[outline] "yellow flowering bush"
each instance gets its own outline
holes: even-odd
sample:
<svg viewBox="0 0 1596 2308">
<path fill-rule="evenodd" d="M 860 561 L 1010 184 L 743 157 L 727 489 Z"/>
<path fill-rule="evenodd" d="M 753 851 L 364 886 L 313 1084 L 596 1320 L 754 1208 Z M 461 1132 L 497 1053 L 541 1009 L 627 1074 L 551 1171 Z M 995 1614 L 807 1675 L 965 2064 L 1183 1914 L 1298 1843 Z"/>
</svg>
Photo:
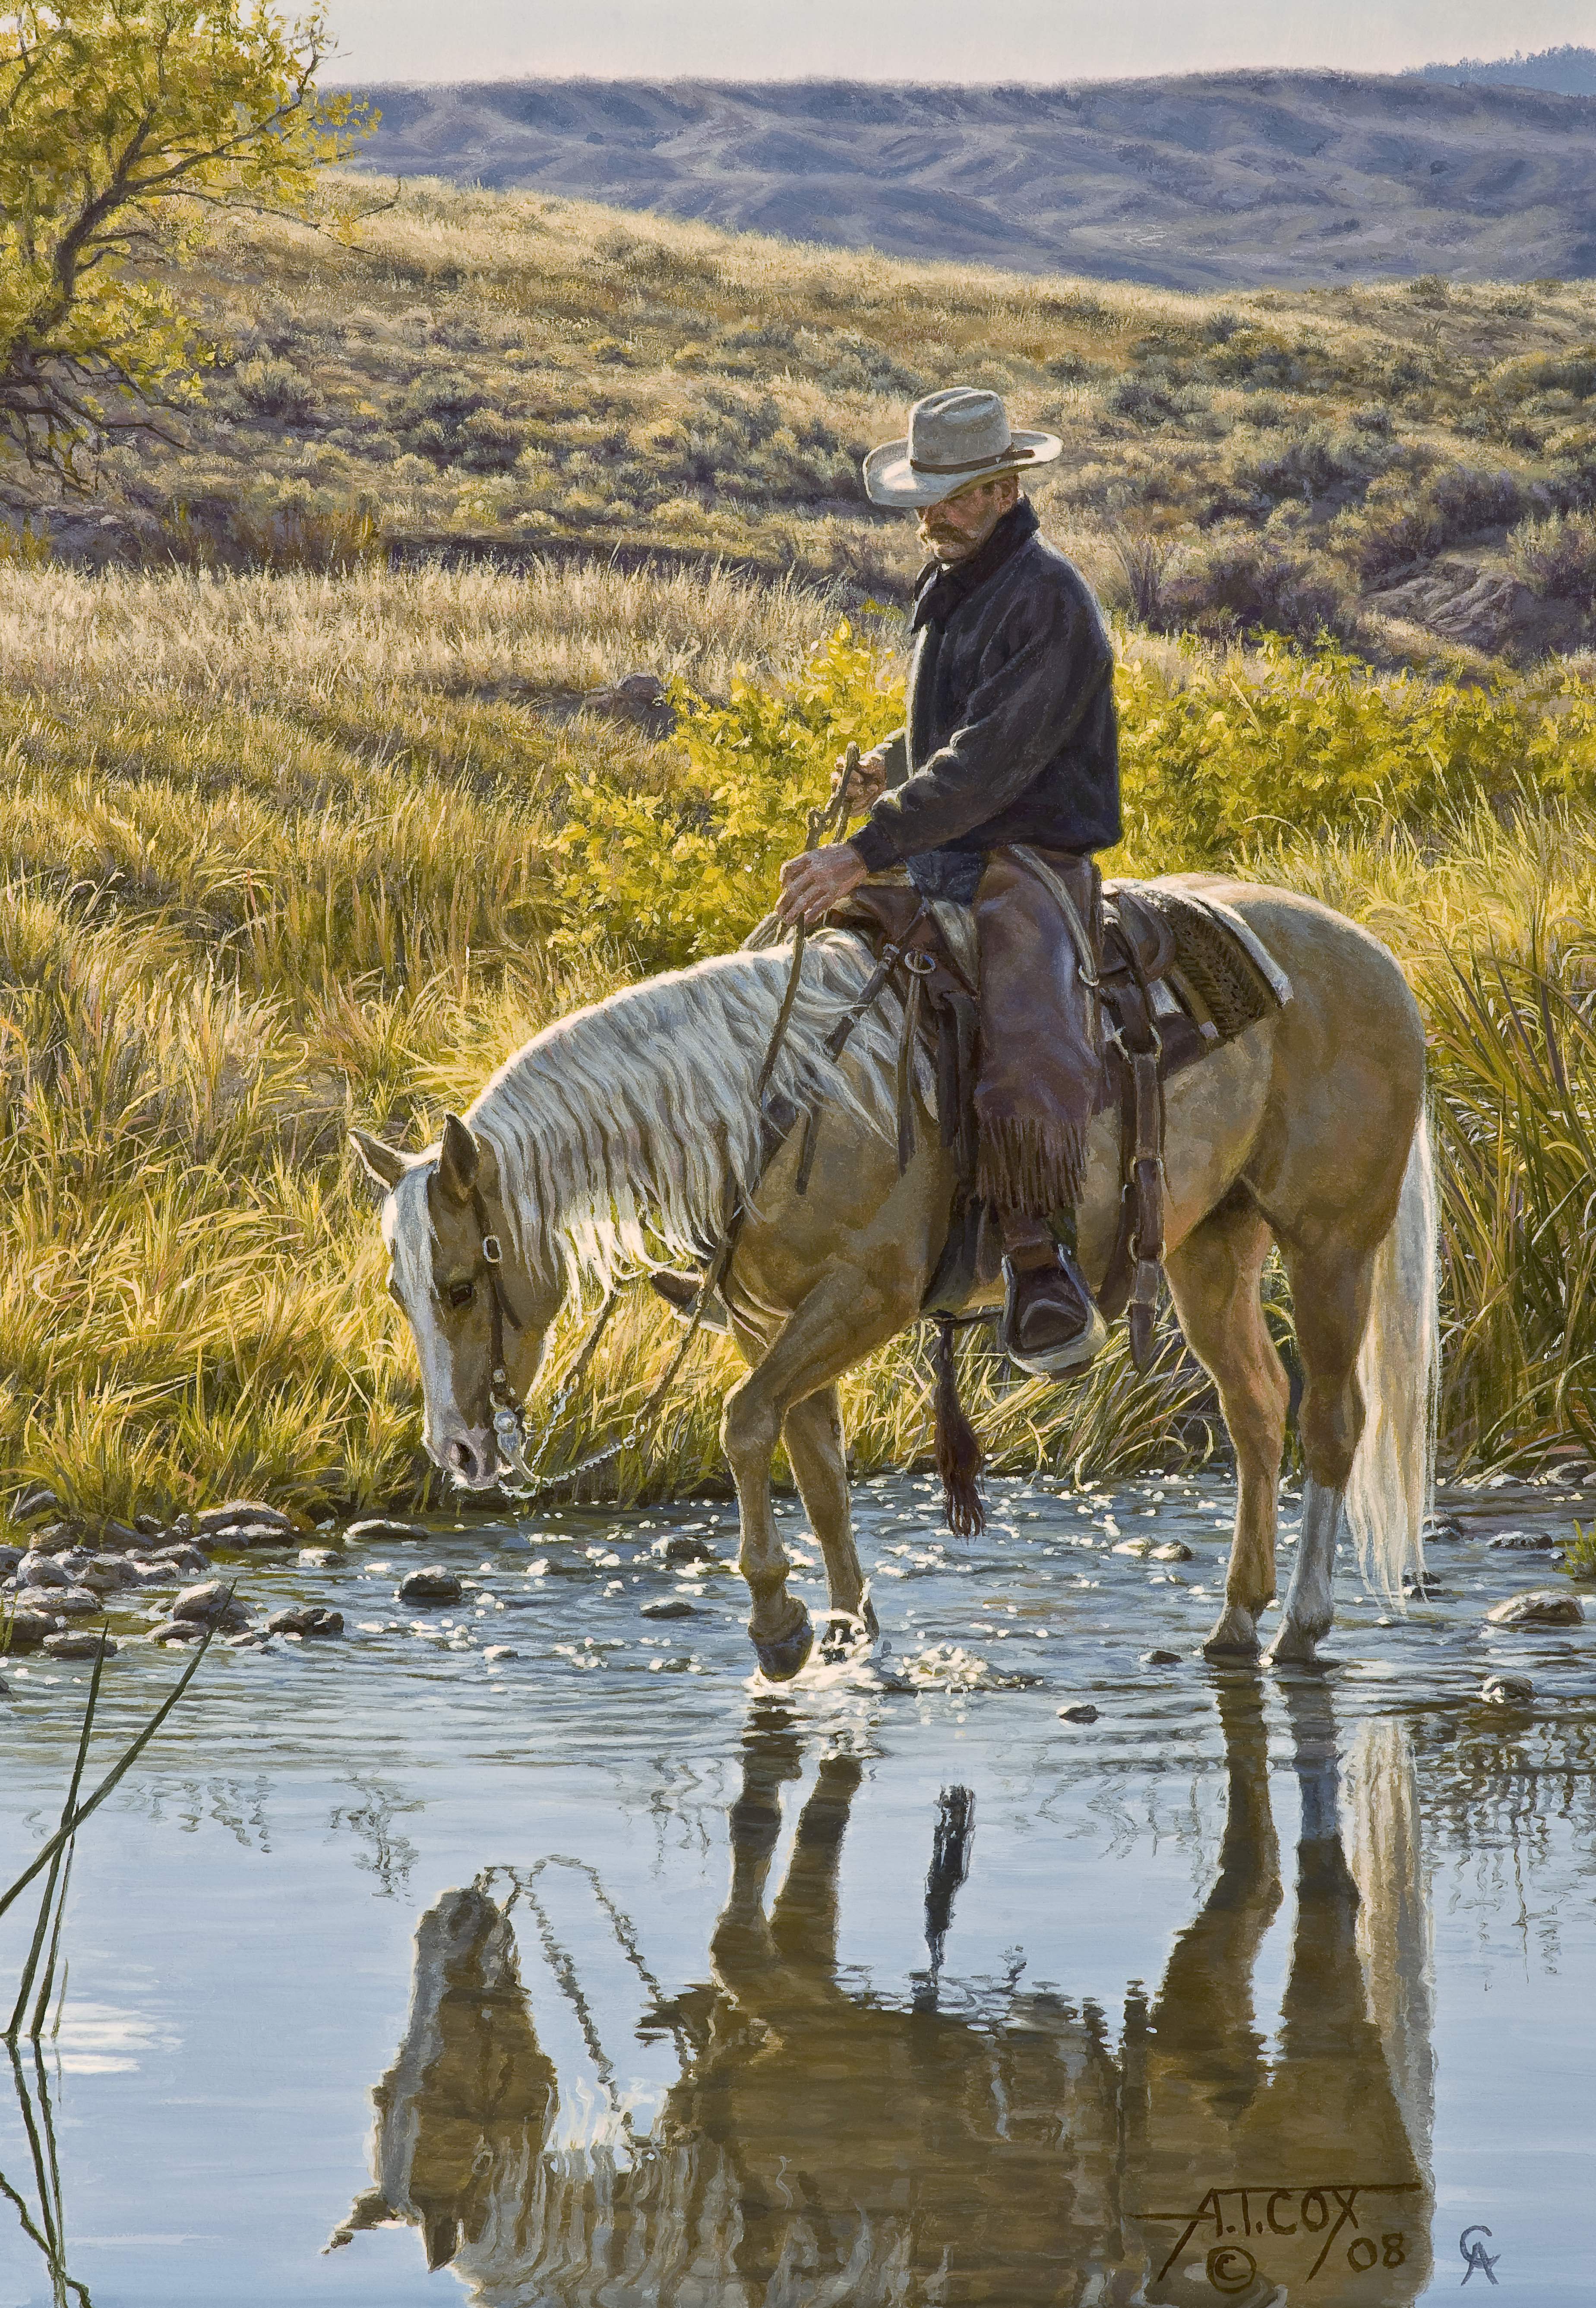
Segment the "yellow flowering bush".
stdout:
<svg viewBox="0 0 1596 2308">
<path fill-rule="evenodd" d="M 682 717 L 675 740 L 680 771 L 664 794 L 626 789 L 597 772 L 574 784 L 553 859 L 559 909 L 567 925 L 556 940 L 573 949 L 591 943 L 594 932 L 613 938 L 648 967 L 673 966 L 734 947 L 771 908 L 781 863 L 804 845 L 807 812 L 826 798 L 836 761 L 850 741 L 867 750 L 902 725 L 902 685 L 889 678 L 882 654 L 845 620 L 811 657 L 797 681 L 778 690 L 738 680 L 727 707 L 712 707 L 678 686 L 672 695 Z"/>
<path fill-rule="evenodd" d="M 1256 656 L 1194 657 L 1179 679 L 1134 656 L 1117 667 L 1126 840 L 1108 862 L 1124 873 L 1234 867 L 1284 833 L 1421 826 L 1453 807 L 1510 796 L 1596 800 L 1596 686 L 1570 671 L 1472 685 L 1378 671 L 1331 644 L 1307 653 L 1272 641 Z M 723 709 L 680 693 L 676 773 L 664 792 L 630 790 L 597 772 L 574 786 L 555 853 L 556 898 L 574 946 L 605 936 L 645 967 L 670 966 L 736 945 L 772 904 L 780 862 L 803 844 L 807 810 L 825 797 L 835 760 L 850 738 L 867 749 L 902 720 L 902 690 L 881 651 L 844 622 L 789 687 L 739 683 Z"/>
</svg>

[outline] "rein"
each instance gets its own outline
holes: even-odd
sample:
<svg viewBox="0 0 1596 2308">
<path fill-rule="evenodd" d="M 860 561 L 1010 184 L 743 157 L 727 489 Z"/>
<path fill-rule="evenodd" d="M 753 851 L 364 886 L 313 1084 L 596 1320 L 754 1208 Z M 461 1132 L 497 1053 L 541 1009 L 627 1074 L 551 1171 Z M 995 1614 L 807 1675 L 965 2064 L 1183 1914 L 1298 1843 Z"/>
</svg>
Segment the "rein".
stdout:
<svg viewBox="0 0 1596 2308">
<path fill-rule="evenodd" d="M 746 1212 L 744 1198 L 738 1194 L 706 1265 L 682 1339 L 625 1434 L 541 1485 L 538 1480 L 543 1450 L 531 1463 L 527 1460 L 525 1406 L 509 1381 L 505 1354 L 505 1328 L 522 1329 L 503 1287 L 503 1242 L 493 1230 L 479 1187 L 472 1186 L 471 1205 L 490 1293 L 489 1321 L 492 1423 L 503 1468 L 498 1486 L 532 1507 L 556 1499 L 591 1473 L 613 1462 L 640 1440 L 658 1416 L 695 1342 L 711 1301 L 727 1279 Z M 807 923 L 801 915 L 796 924 L 789 974 L 755 1081 L 755 1098 L 762 1116 L 795 1006 L 807 942 Z M 544 1445 L 585 1374 L 622 1295 L 618 1287 L 610 1288 L 543 1422 Z M 848 794 L 859 765 L 858 747 L 849 745 L 836 793 L 828 803 L 807 813 L 805 852 L 815 850 L 827 829 L 846 822 Z"/>
</svg>

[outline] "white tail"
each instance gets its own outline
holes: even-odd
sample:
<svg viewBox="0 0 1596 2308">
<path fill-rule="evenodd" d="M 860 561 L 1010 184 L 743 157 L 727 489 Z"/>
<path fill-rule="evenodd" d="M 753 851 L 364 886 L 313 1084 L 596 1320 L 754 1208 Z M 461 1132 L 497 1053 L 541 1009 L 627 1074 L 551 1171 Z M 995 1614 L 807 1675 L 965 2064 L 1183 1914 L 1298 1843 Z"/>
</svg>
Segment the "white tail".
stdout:
<svg viewBox="0 0 1596 2308">
<path fill-rule="evenodd" d="M 1419 2169 L 1428 2170 L 1434 2115 L 1433 1980 L 1428 1874 L 1421 1842 L 1419 1804 L 1411 1742 L 1405 1724 L 1383 1717 L 1360 1725 L 1343 1779 L 1349 1811 L 1348 1859 L 1359 1895 L 1358 1938 L 1372 2018 L 1378 2028 L 1393 2086 Z"/>
<path fill-rule="evenodd" d="M 1439 1374 L 1437 1205 L 1428 1118 L 1421 1110 L 1410 1150 L 1397 1215 L 1376 1254 L 1370 1311 L 1356 1370 L 1367 1417 L 1347 1486 L 1346 1510 L 1363 1577 L 1392 1600 L 1401 1602 L 1403 1572 L 1423 1569 L 1423 1528 L 1433 1503 L 1435 1439 Z"/>
</svg>

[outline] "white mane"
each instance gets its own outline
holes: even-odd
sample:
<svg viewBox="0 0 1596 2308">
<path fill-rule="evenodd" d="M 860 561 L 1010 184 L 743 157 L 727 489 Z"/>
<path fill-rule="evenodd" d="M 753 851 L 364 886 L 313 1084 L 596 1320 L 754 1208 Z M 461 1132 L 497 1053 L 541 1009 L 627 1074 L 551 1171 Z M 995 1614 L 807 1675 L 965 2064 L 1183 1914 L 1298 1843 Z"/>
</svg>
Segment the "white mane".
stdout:
<svg viewBox="0 0 1596 2308">
<path fill-rule="evenodd" d="M 465 1118 L 497 1157 L 501 1193 L 520 1256 L 543 1271 L 593 1274 L 607 1283 L 618 1269 L 654 1255 L 698 1256 L 717 1238 L 729 1213 L 729 1180 L 746 1193 L 756 1184 L 762 1159 L 755 1088 L 789 975 L 789 947 L 717 957 L 621 991 L 540 1032 L 493 1075 Z M 889 994 L 856 1026 L 841 1064 L 824 1048 L 824 1037 L 862 986 L 872 962 L 861 941 L 846 934 L 823 934 L 811 943 L 771 1089 L 799 1106 L 831 1105 L 885 1135 L 893 1130 L 895 1055 L 901 1009 Z"/>
</svg>

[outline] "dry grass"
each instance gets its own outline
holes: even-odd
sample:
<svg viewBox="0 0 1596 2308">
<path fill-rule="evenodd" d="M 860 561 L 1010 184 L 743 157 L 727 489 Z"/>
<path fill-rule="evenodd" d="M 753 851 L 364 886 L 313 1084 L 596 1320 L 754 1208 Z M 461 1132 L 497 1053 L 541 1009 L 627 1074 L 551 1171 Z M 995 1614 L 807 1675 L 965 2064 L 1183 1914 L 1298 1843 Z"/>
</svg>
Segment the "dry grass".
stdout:
<svg viewBox="0 0 1596 2308">
<path fill-rule="evenodd" d="M 729 557 L 882 587 L 902 583 L 917 559 L 910 525 L 863 502 L 858 463 L 867 447 L 900 429 L 909 400 L 957 377 L 1001 389 L 1019 420 L 1059 430 L 1066 454 L 1038 484 L 1044 517 L 1127 607 L 1151 550 L 1173 580 L 1141 612 L 1223 637 L 1268 624 L 1304 634 L 1324 616 L 1385 651 L 1435 650 L 1437 640 L 1370 602 L 1371 590 L 1460 549 L 1505 569 L 1506 536 L 1524 514 L 1588 507 L 1596 497 L 1596 370 L 1581 351 L 1596 330 L 1596 291 L 1587 283 L 1528 289 L 1402 284 L 1203 296 L 813 248 L 590 205 L 421 183 L 367 224 L 354 246 L 274 221 L 224 223 L 178 290 L 202 309 L 224 356 L 181 444 L 108 460 L 92 507 L 41 508 L 13 476 L 14 508 L 72 553 L 228 566 L 348 566 L 427 545 L 511 555 L 551 546 Z M 1512 647 L 1522 655 L 1586 636 L 1589 602 L 1553 594 Z"/>
</svg>

